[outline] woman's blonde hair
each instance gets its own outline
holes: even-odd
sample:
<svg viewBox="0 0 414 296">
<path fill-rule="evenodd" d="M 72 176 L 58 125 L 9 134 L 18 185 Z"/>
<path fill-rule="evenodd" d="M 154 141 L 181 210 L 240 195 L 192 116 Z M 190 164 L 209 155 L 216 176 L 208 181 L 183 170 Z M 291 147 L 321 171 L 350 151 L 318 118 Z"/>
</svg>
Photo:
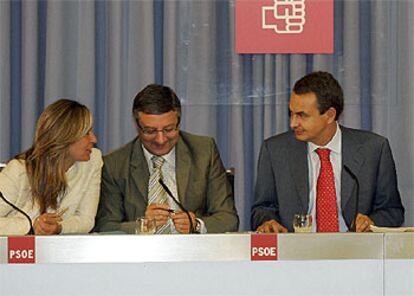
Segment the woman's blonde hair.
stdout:
<svg viewBox="0 0 414 296">
<path fill-rule="evenodd" d="M 25 160 L 25 164 L 31 187 L 33 201 L 39 205 L 42 214 L 50 207 L 56 209 L 59 194 L 64 194 L 67 184 L 65 176 L 68 162 L 68 147 L 79 140 L 90 132 L 92 127 L 92 115 L 87 107 L 75 101 L 64 99 L 59 100 L 47 106 L 40 116 L 37 122 L 33 145 L 30 149 L 16 156 L 17 159 Z"/>
</svg>

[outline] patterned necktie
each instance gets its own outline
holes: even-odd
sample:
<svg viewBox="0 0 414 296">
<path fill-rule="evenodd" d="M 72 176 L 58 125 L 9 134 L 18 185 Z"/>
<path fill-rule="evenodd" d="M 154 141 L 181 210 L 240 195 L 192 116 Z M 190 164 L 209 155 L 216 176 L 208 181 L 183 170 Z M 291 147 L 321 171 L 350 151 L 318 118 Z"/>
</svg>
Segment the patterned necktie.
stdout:
<svg viewBox="0 0 414 296">
<path fill-rule="evenodd" d="M 161 168 L 165 161 L 164 157 L 157 156 L 153 156 L 151 159 L 153 167 L 153 170 L 151 174 L 149 179 L 148 192 L 148 196 L 149 204 L 157 203 L 158 204 L 164 203 L 168 203 L 168 198 L 167 194 L 164 189 L 159 182 L 160 179 L 163 179 Z M 159 227 L 156 231 L 156 233 L 160 233 L 164 234 L 167 233 L 171 233 L 170 224 L 171 226 L 171 219 L 169 219 L 167 223 Z"/>
<path fill-rule="evenodd" d="M 161 169 L 165 159 L 159 156 L 153 156 L 151 159 L 153 167 L 153 169 L 149 179 L 148 192 L 148 196 L 149 202 L 150 204 L 155 203 L 164 203 L 168 200 L 167 199 L 166 193 L 163 188 L 159 182 L 160 179 L 163 179 Z"/>
<path fill-rule="evenodd" d="M 317 228 L 317 232 L 338 232 L 338 212 L 336 202 L 336 193 L 335 186 L 333 169 L 332 165 L 330 161 L 330 149 L 317 149 L 316 152 L 320 159 L 320 171 L 317 183 L 316 212 Z"/>
</svg>

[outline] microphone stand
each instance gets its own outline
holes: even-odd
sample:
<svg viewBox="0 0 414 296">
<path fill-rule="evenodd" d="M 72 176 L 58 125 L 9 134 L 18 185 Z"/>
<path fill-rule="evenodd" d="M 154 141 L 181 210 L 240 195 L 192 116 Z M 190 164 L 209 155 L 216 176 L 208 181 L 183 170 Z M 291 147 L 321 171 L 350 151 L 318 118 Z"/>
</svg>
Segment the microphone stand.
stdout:
<svg viewBox="0 0 414 296">
<path fill-rule="evenodd" d="M 169 189 L 166 185 L 160 177 L 159 182 L 163 188 L 166 192 L 179 207 L 182 211 L 186 213 L 188 217 L 190 225 L 190 233 L 195 233 L 194 228 L 194 226 L 190 215 L 188 211 L 184 207 L 173 195 Z"/>
<path fill-rule="evenodd" d="M 7 204 L 12 207 L 12 208 L 25 216 L 29 222 L 30 228 L 28 233 L 26 234 L 30 235 L 34 235 L 34 230 L 32 225 L 32 221 L 28 214 L 24 212 L 24 211 L 20 209 L 5 198 L 2 192 L 0 192 L 0 198 Z"/>
<path fill-rule="evenodd" d="M 351 171 L 349 167 L 345 165 L 343 165 L 344 168 L 351 177 L 356 183 L 356 198 L 355 213 L 354 218 L 351 224 L 350 231 L 355 232 L 356 232 L 356 221 L 358 213 L 359 201 L 359 197 L 360 185 L 358 179 L 355 174 Z"/>
</svg>

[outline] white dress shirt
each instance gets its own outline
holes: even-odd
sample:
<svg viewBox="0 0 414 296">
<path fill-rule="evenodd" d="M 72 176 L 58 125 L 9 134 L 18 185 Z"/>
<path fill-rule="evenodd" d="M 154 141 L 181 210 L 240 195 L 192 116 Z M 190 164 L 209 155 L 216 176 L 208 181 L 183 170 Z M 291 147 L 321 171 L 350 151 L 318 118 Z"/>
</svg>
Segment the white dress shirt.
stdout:
<svg viewBox="0 0 414 296">
<path fill-rule="evenodd" d="M 176 157 L 176 151 L 175 146 L 169 153 L 162 156 L 165 160 L 161 168 L 162 175 L 163 177 L 163 181 L 169 189 L 174 197 L 179 201 L 181 200 L 178 194 L 176 176 L 176 167 L 175 163 Z M 153 167 L 152 160 L 151 160 L 154 155 L 151 153 L 142 145 L 144 153 L 148 166 L 150 175 L 151 175 L 154 169 Z M 168 203 L 170 208 L 174 210 L 181 211 L 179 207 L 173 200 L 169 195 L 168 197 Z M 200 233 L 208 233 L 204 223 L 201 219 L 197 218 L 197 219 L 201 224 L 201 229 Z M 175 228 L 173 223 L 171 223 L 171 233 L 178 233 Z"/>
<path fill-rule="evenodd" d="M 309 210 L 308 214 L 312 216 L 312 232 L 316 232 L 317 228 L 316 215 L 316 190 L 320 167 L 320 159 L 315 150 L 319 148 L 326 148 L 331 150 L 330 155 L 330 160 L 333 168 L 336 193 L 336 200 L 338 211 L 338 223 L 340 232 L 347 232 L 348 228 L 342 215 L 341 202 L 341 182 L 342 160 L 342 134 L 339 125 L 337 124 L 336 133 L 329 143 L 324 146 L 318 146 L 308 141 L 308 151 L 307 155 L 309 171 L 309 190 L 310 194 L 309 199 Z"/>
<path fill-rule="evenodd" d="M 101 179 L 101 169 L 103 164 L 101 152 L 94 147 L 89 161 L 78 161 L 73 164 L 66 173 L 67 187 L 64 195 L 58 195 L 58 205 L 57 209 L 47 209 L 47 212 L 54 212 L 65 211 L 62 215 L 62 229 L 61 233 L 87 233 L 93 228 L 99 200 L 100 185 Z M 26 171 L 25 162 L 20 160 L 12 159 L 0 173 L 0 190 L 7 199 L 13 204 L 28 214 L 33 221 L 40 215 L 39 206 L 33 203 L 30 184 Z M 28 233 L 30 227 L 26 218 L 20 213 L 13 209 L 2 200 L 0 200 L 0 235 L 20 235 Z"/>
</svg>

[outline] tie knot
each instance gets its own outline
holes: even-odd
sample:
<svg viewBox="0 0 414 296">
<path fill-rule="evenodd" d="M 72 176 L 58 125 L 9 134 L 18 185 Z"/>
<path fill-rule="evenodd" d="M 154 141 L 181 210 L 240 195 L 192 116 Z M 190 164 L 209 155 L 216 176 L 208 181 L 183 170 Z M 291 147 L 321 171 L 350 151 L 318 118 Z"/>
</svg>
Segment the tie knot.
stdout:
<svg viewBox="0 0 414 296">
<path fill-rule="evenodd" d="M 321 161 L 330 161 L 330 158 L 329 158 L 331 150 L 329 149 L 324 149 L 318 148 L 317 150 L 316 148 L 316 153 L 317 153 Z"/>
<path fill-rule="evenodd" d="M 165 159 L 163 157 L 159 156 L 154 156 L 150 159 L 152 160 L 153 168 L 156 169 L 160 169 L 165 161 Z"/>
</svg>

